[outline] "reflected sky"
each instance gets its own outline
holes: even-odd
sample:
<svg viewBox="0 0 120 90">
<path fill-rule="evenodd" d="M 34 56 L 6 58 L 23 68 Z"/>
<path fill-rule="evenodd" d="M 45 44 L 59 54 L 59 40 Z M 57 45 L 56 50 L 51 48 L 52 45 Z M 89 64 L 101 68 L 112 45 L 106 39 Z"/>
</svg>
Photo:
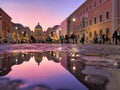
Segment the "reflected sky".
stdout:
<svg viewBox="0 0 120 90">
<path fill-rule="evenodd" d="M 13 61 L 16 62 L 15 65 L 11 66 L 11 70 L 12 69 L 7 75 L 4 76 L 10 78 L 12 80 L 22 80 L 26 83 L 27 83 L 26 87 L 28 87 L 33 86 L 38 84 L 42 84 L 46 85 L 51 88 L 51 90 L 63 89 L 64 90 L 75 90 L 79 89 L 83 90 L 87 90 L 83 84 L 82 84 L 68 71 L 61 65 L 61 61 L 59 59 L 61 53 L 47 52 L 43 52 L 39 53 L 28 53 L 10 54 L 14 56 L 17 55 L 18 58 L 17 58 Z M 20 65 L 18 62 L 18 60 L 20 57 L 23 62 Z M 56 61 L 51 59 L 55 59 L 56 58 L 54 57 L 58 57 L 59 62 L 54 62 Z M 23 58 L 28 57 L 29 57 L 30 54 L 30 58 L 23 59 Z M 8 56 L 5 57 L 8 58 Z M 25 60 L 28 59 L 30 60 Z M 49 54 L 51 55 L 48 55 Z"/>
<path fill-rule="evenodd" d="M 120 86 L 119 87 L 120 80 L 119 76 L 120 74 L 119 63 L 112 59 L 106 57 L 101 56 L 101 54 L 94 54 L 89 53 L 82 55 L 78 50 L 73 47 L 70 51 L 71 52 L 54 51 L 34 52 L 4 52 L 0 53 L 0 83 L 4 81 L 6 85 L 10 85 L 12 81 L 13 85 L 17 85 L 13 83 L 21 84 L 18 86 L 23 88 L 21 89 L 24 90 L 35 90 L 31 88 L 46 88 L 50 88 L 45 90 L 78 90 L 78 88 L 80 88 L 79 90 L 87 90 L 82 88 L 85 88 L 85 86 L 91 90 L 119 90 Z M 10 82 L 10 84 L 9 83 L 7 84 L 6 82 Z M 0 90 L 2 90 L 1 87 Z"/>
</svg>

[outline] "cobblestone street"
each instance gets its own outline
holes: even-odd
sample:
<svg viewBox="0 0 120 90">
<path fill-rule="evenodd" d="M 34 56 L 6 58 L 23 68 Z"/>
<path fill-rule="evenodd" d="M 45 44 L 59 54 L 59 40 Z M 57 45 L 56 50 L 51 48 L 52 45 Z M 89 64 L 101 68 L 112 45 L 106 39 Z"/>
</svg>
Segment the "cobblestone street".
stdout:
<svg viewBox="0 0 120 90">
<path fill-rule="evenodd" d="M 67 60 L 69 63 L 68 68 L 65 69 L 67 69 L 83 84 L 90 90 L 119 90 L 120 86 L 119 87 L 120 79 L 120 46 L 118 45 L 105 45 L 91 44 L 87 45 L 75 44 L 12 44 L 1 44 L 0 47 L 0 53 L 7 52 L 28 52 L 43 52 L 48 51 L 61 52 L 67 56 Z M 74 67 L 75 66 L 77 67 Z M 73 71 L 74 70 L 76 71 Z"/>
</svg>

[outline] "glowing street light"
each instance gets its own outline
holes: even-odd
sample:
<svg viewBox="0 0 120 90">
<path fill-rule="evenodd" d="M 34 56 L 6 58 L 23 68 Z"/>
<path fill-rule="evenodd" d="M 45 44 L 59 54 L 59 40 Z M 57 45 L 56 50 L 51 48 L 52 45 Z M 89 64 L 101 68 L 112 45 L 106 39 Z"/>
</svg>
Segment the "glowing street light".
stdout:
<svg viewBox="0 0 120 90">
<path fill-rule="evenodd" d="M 16 31 L 16 41 L 18 44 L 18 31 Z M 16 25 L 15 30 L 18 30 L 18 27 Z"/>
<path fill-rule="evenodd" d="M 72 21 L 75 22 L 76 20 L 76 18 L 73 18 Z"/>
</svg>

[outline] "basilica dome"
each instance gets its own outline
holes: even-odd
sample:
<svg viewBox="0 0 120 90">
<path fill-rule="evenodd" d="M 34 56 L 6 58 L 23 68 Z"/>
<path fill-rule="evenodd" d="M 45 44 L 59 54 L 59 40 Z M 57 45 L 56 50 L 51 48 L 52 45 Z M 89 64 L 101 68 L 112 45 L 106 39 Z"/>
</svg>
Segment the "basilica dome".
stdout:
<svg viewBox="0 0 120 90">
<path fill-rule="evenodd" d="M 35 25 L 35 31 L 38 30 L 43 31 L 42 26 L 38 23 L 36 27 Z"/>
</svg>

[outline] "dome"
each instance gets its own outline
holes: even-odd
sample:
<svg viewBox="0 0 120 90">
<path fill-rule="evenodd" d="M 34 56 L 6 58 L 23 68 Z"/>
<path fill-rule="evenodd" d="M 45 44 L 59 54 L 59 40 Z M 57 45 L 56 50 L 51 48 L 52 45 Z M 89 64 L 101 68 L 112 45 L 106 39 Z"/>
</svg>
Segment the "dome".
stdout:
<svg viewBox="0 0 120 90">
<path fill-rule="evenodd" d="M 35 30 L 42 30 L 42 28 L 39 23 L 38 24 L 35 28 Z"/>
</svg>

